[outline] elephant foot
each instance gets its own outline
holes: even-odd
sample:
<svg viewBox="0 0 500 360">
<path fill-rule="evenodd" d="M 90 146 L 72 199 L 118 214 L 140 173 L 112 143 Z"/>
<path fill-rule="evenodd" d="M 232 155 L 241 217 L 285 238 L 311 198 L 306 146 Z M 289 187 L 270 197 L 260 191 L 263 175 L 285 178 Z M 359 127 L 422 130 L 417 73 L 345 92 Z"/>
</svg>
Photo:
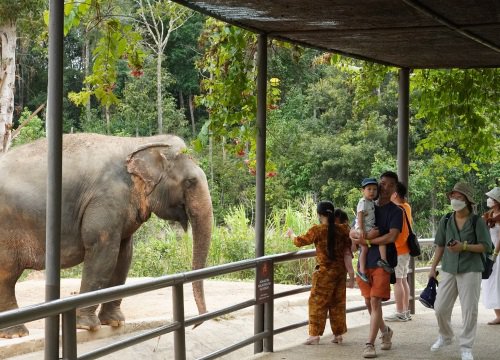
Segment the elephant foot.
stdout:
<svg viewBox="0 0 500 360">
<path fill-rule="evenodd" d="M 77 314 L 76 327 L 78 329 L 83 329 L 91 331 L 96 331 L 101 328 L 101 324 L 99 320 L 95 314 L 79 314 L 78 316 Z"/>
<path fill-rule="evenodd" d="M 112 327 L 118 327 L 123 326 L 125 322 L 125 318 L 120 308 L 118 307 L 112 307 L 103 305 L 99 314 L 99 318 L 102 325 L 108 325 Z"/>
<path fill-rule="evenodd" d="M 29 332 L 25 325 L 15 325 L 17 326 L 7 327 L 9 328 L 0 329 L 0 338 L 5 338 L 10 339 L 23 337 L 29 335 Z"/>
</svg>

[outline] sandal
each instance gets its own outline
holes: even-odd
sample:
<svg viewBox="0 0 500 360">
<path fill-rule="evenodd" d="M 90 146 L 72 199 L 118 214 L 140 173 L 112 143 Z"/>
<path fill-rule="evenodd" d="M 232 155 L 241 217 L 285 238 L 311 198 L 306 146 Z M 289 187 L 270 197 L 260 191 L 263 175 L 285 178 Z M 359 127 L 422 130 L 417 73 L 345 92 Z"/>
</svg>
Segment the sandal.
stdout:
<svg viewBox="0 0 500 360">
<path fill-rule="evenodd" d="M 304 343 L 304 345 L 317 345 L 319 344 L 320 336 L 310 336 Z"/>
<path fill-rule="evenodd" d="M 334 335 L 333 339 L 331 341 L 332 343 L 341 344 L 343 340 L 342 335 Z"/>
</svg>

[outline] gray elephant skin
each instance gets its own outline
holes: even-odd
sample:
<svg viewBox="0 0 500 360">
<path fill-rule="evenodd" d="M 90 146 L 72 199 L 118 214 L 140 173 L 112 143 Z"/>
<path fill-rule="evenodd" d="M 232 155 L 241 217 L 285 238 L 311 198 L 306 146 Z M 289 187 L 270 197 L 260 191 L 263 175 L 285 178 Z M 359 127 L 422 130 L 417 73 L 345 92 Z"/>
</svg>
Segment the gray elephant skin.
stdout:
<svg viewBox="0 0 500 360">
<path fill-rule="evenodd" d="M 178 221 L 186 231 L 190 222 L 193 235 L 193 270 L 205 267 L 210 245 L 213 215 L 211 198 L 205 174 L 187 153 L 184 141 L 172 134 L 145 138 L 130 138 L 88 134 L 68 134 L 63 137 L 62 221 L 61 228 L 61 268 L 71 267 L 84 262 L 80 293 L 125 284 L 132 257 L 132 235 L 153 213 L 162 219 Z M 13 149 L 0 158 L 0 312 L 17 308 L 15 285 L 24 269 L 45 269 L 47 166 L 47 140 L 42 139 Z M 96 312 L 98 305 L 77 310 L 77 328 L 97 330 L 101 324 L 120 326 L 125 322 L 120 308 L 121 300 L 101 304 L 98 316 Z M 199 313 L 206 312 L 202 281 L 193 282 L 193 290 Z M 0 329 L 0 337 L 10 338 L 28 335 L 28 329 L 23 325 Z"/>
</svg>

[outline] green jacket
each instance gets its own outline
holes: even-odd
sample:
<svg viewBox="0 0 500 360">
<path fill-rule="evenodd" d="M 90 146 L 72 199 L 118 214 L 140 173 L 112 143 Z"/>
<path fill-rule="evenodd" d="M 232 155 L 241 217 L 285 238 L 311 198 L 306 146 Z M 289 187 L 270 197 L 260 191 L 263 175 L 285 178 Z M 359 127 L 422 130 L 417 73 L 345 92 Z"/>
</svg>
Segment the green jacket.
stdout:
<svg viewBox="0 0 500 360">
<path fill-rule="evenodd" d="M 470 244 L 483 244 L 485 251 L 484 255 L 489 254 L 493 248 L 493 245 L 490 236 L 489 230 L 484 220 L 480 217 L 477 218 L 474 236 L 473 217 L 475 215 L 471 214 L 465 223 L 461 231 L 457 229 L 453 212 L 447 221 L 446 215 L 442 217 L 439 223 L 437 232 L 435 236 L 434 244 L 445 248 L 441 262 L 441 267 L 443 271 L 455 274 L 469 272 L 482 272 L 484 268 L 481 256 L 484 254 L 465 251 L 466 252 L 453 253 L 446 248 L 446 244 L 453 239 L 463 242 L 466 241 Z"/>
</svg>

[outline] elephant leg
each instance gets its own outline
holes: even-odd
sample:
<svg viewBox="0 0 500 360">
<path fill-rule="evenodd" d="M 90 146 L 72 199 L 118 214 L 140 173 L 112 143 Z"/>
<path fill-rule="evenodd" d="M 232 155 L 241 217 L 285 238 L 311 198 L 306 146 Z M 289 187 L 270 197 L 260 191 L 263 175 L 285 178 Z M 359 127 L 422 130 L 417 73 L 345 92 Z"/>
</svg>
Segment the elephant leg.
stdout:
<svg viewBox="0 0 500 360">
<path fill-rule="evenodd" d="M 19 308 L 15 296 L 15 286 L 16 282 L 22 273 L 22 270 L 15 270 L 11 267 L 7 268 L 0 266 L 0 312 Z M 0 329 L 0 338 L 16 338 L 26 336 L 30 333 L 29 332 L 25 325 L 21 324 L 22 325 L 17 325 L 6 328 Z"/>
<path fill-rule="evenodd" d="M 133 246 L 132 237 L 123 240 L 121 244 L 118 260 L 112 277 L 109 285 L 110 287 L 124 284 L 126 280 L 132 259 Z M 122 299 L 117 300 L 102 304 L 98 316 L 100 320 L 101 324 L 115 327 L 124 326 L 125 318 L 120 308 Z"/>
<path fill-rule="evenodd" d="M 116 265 L 120 244 L 119 240 L 112 240 L 107 232 L 102 232 L 98 237 L 98 242 L 91 247 L 87 247 L 84 260 L 80 293 L 90 292 L 108 287 L 112 277 Z M 84 308 L 77 309 L 77 328 L 94 331 L 100 328 L 101 324 L 96 314 L 97 304 Z"/>
</svg>

